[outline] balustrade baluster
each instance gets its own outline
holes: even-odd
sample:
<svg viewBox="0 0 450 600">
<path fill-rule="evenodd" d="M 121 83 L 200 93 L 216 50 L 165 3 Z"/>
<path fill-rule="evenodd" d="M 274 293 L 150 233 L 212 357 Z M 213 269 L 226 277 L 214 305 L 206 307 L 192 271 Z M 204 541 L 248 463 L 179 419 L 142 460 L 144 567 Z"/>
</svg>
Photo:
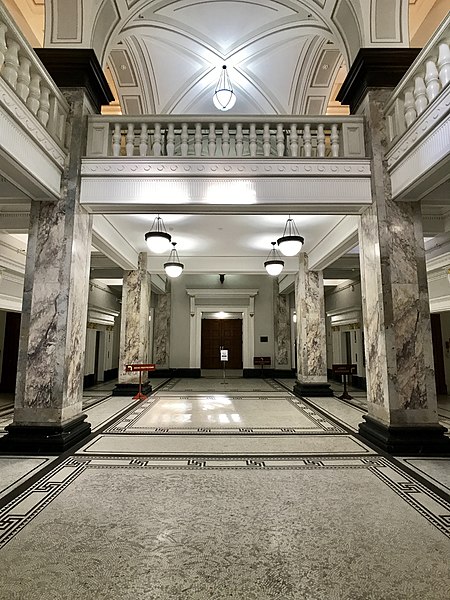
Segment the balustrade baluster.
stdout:
<svg viewBox="0 0 450 600">
<path fill-rule="evenodd" d="M 428 104 L 428 100 L 426 94 L 426 89 L 424 81 L 421 76 L 416 76 L 414 89 L 415 105 L 416 110 L 418 117 L 425 110 Z"/>
<path fill-rule="evenodd" d="M 335 158 L 339 157 L 339 136 L 338 125 L 336 124 L 332 124 L 331 129 L 331 134 L 330 138 L 331 144 L 331 154 L 333 158 Z"/>
<path fill-rule="evenodd" d="M 194 140 L 194 144 L 195 156 L 197 157 L 201 157 L 202 149 L 202 128 L 201 123 L 196 123 L 195 128 Z"/>
<path fill-rule="evenodd" d="M 148 146 L 148 126 L 146 123 L 142 123 L 141 126 L 140 141 L 139 150 L 140 156 L 147 156 Z"/>
<path fill-rule="evenodd" d="M 129 122 L 127 128 L 128 126 L 126 137 L 126 157 L 130 157 L 134 155 L 134 142 L 135 138 L 134 131 L 134 124 Z"/>
<path fill-rule="evenodd" d="M 223 123 L 222 138 L 222 153 L 224 157 L 228 157 L 229 155 L 230 145 L 229 124 L 227 123 Z"/>
<path fill-rule="evenodd" d="M 310 128 L 310 124 L 305 124 L 304 127 L 303 137 L 304 145 L 304 154 L 307 158 L 311 157 L 312 153 L 311 132 Z"/>
<path fill-rule="evenodd" d="M 27 57 L 21 56 L 20 59 L 16 89 L 18 95 L 25 103 L 29 95 L 30 91 L 29 87 L 31 79 L 30 74 L 31 61 Z"/>
<path fill-rule="evenodd" d="M 324 127 L 323 123 L 318 125 L 317 134 L 317 155 L 320 159 L 325 157 L 325 138 Z"/>
<path fill-rule="evenodd" d="M 281 158 L 284 154 L 285 145 L 284 143 L 284 139 L 283 124 L 279 123 L 277 126 L 276 142 L 277 150 L 277 156 Z"/>
<path fill-rule="evenodd" d="M 175 153 L 175 142 L 174 125 L 173 123 L 169 123 L 168 127 L 167 140 L 167 156 L 173 157 Z"/>
<path fill-rule="evenodd" d="M 41 86 L 40 103 L 39 108 L 37 114 L 38 119 L 44 127 L 46 127 L 49 119 L 50 101 L 50 89 L 46 86 Z"/>
<path fill-rule="evenodd" d="M 153 156 L 157 157 L 161 156 L 161 148 L 162 150 L 161 141 L 161 124 L 159 123 L 155 123 L 154 128 L 153 152 Z"/>
<path fill-rule="evenodd" d="M 263 127 L 263 153 L 264 157 L 270 157 L 270 127 L 269 123 L 265 123 Z"/>
<path fill-rule="evenodd" d="M 6 37 L 7 27 L 5 23 L 1 22 L 0 23 L 0 70 L 1 70 L 4 63 L 5 58 L 7 50 L 6 41 Z"/>
<path fill-rule="evenodd" d="M 214 122 L 209 124 L 208 146 L 208 153 L 210 157 L 214 157 L 215 156 L 216 146 L 216 137 L 215 126 Z"/>
<path fill-rule="evenodd" d="M 257 149 L 257 141 L 256 126 L 255 122 L 250 124 L 249 138 L 249 142 L 250 156 L 252 157 L 256 157 Z"/>
<path fill-rule="evenodd" d="M 238 157 L 242 157 L 243 153 L 243 135 L 242 124 L 237 122 L 236 127 L 236 156 Z"/>
<path fill-rule="evenodd" d="M 36 116 L 40 104 L 41 88 L 41 76 L 36 73 L 32 73 L 29 88 L 29 94 L 27 99 L 26 104 L 30 111 Z"/>
<path fill-rule="evenodd" d="M 435 63 L 431 60 L 426 62 L 426 72 L 425 76 L 426 90 L 427 98 L 430 103 L 434 100 L 440 91 L 440 84 L 438 71 Z"/>
<path fill-rule="evenodd" d="M 415 105 L 415 101 L 414 97 L 413 88 L 409 88 L 405 90 L 404 103 L 404 110 L 405 122 L 408 127 L 416 120 L 417 116 Z"/>
<path fill-rule="evenodd" d="M 181 130 L 181 134 L 180 138 L 181 142 L 180 146 L 181 154 L 182 157 L 187 157 L 188 155 L 188 124 L 186 123 L 182 123 Z"/>
<path fill-rule="evenodd" d="M 113 139 L 112 137 L 113 143 L 112 145 L 113 149 L 113 156 L 116 157 L 120 156 L 121 144 L 121 126 L 118 122 L 114 126 Z"/>
<path fill-rule="evenodd" d="M 295 124 L 291 124 L 290 129 L 290 154 L 293 158 L 298 156 L 298 140 L 297 125 Z"/>
<path fill-rule="evenodd" d="M 19 61 L 18 55 L 20 47 L 18 43 L 14 40 L 7 36 L 7 46 L 2 72 L 3 79 L 9 83 L 14 90 L 17 82 L 18 75 Z"/>
<path fill-rule="evenodd" d="M 437 64 L 439 69 L 439 78 L 441 82 L 442 87 L 445 87 L 450 81 L 450 49 L 449 44 L 445 43 L 441 43 L 439 46 L 439 55 Z"/>
</svg>

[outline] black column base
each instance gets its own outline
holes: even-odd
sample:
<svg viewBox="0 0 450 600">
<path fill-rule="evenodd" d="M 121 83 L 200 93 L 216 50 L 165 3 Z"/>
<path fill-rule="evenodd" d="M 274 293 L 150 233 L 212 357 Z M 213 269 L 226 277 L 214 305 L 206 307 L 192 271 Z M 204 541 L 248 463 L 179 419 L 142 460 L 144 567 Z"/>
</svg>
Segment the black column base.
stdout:
<svg viewBox="0 0 450 600">
<path fill-rule="evenodd" d="M 139 384 L 135 383 L 118 383 L 115 387 L 112 392 L 112 396 L 129 396 L 133 397 L 138 394 L 139 390 Z M 147 396 L 152 393 L 152 387 L 151 382 L 147 381 L 142 383 L 142 393 Z"/>
<path fill-rule="evenodd" d="M 294 386 L 293 391 L 294 394 L 299 397 L 333 397 L 333 391 L 328 383 L 303 383 L 297 380 Z"/>
<path fill-rule="evenodd" d="M 363 416 L 365 421 L 359 425 L 359 432 L 361 436 L 376 445 L 390 454 L 403 456 L 407 455 L 434 456 L 450 455 L 450 439 L 444 435 L 447 431 L 445 427 L 438 425 L 400 426 L 402 425 L 388 426 L 376 420 L 368 415 Z"/>
<path fill-rule="evenodd" d="M 91 424 L 85 421 L 87 415 L 83 414 L 68 422 L 60 425 L 16 425 L 13 423 L 6 427 L 7 435 L 0 439 L 0 453 L 25 454 L 58 454 L 68 449 L 84 439 L 91 433 Z"/>
</svg>

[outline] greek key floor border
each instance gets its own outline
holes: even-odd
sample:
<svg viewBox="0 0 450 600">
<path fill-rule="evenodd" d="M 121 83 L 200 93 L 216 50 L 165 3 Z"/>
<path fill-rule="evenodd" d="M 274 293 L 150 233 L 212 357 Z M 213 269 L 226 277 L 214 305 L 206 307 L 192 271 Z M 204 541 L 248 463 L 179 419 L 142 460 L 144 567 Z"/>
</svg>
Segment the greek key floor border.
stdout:
<svg viewBox="0 0 450 600">
<path fill-rule="evenodd" d="M 137 458 L 132 456 L 112 457 L 98 455 L 90 457 L 70 457 L 49 472 L 28 489 L 7 504 L 0 512 L 0 548 L 4 546 L 42 511 L 77 478 L 88 469 L 117 469 L 198 470 L 205 471 L 213 469 L 230 470 L 242 469 L 273 470 L 285 469 L 294 470 L 329 470 L 364 469 L 368 470 L 385 484 L 442 533 L 450 539 L 450 503 L 437 495 L 384 457 L 376 456 L 316 457 L 244 458 L 207 458 L 189 457 L 159 458 L 150 456 Z"/>
<path fill-rule="evenodd" d="M 289 394 L 274 398 L 269 395 L 260 396 L 256 394 L 252 396 L 230 395 L 230 400 L 249 400 L 253 399 L 274 400 L 286 400 L 304 416 L 314 424 L 309 427 L 237 427 L 233 428 L 216 425 L 209 427 L 136 427 L 136 423 L 160 401 L 166 398 L 162 395 L 150 397 L 133 409 L 115 424 L 106 429 L 104 433 L 135 435 L 150 434 L 208 434 L 212 435 L 249 434 L 261 435 L 266 434 L 301 434 L 306 435 L 311 434 L 315 435 L 334 434 L 344 434 L 348 432 L 325 415 L 321 414 L 311 406 L 304 403 L 296 396 Z M 181 400 L 197 399 L 200 394 L 183 395 L 168 398 L 170 399 L 177 398 Z M 214 396 L 201 394 L 202 398 L 214 400 Z"/>
</svg>

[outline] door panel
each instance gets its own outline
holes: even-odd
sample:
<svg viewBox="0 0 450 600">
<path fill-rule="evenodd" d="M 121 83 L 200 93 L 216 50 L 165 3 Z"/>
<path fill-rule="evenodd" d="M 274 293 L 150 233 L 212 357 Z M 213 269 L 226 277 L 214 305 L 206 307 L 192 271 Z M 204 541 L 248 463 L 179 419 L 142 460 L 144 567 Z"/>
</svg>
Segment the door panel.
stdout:
<svg viewBox="0 0 450 600">
<path fill-rule="evenodd" d="M 219 369 L 223 366 L 220 360 L 220 348 L 228 349 L 228 355 L 229 359 L 226 366 L 230 369 L 242 369 L 242 319 L 202 319 L 201 346 L 201 369 Z"/>
</svg>

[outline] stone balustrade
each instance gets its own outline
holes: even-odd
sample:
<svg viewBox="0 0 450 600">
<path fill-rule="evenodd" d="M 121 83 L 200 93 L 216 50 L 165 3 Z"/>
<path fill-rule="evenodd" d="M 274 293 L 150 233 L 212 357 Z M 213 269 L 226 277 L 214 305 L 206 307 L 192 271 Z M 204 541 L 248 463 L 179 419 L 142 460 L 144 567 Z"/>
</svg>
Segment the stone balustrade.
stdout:
<svg viewBox="0 0 450 600">
<path fill-rule="evenodd" d="M 51 78 L 27 41 L 0 2 L 0 79 L 8 84 L 8 86 L 21 101 L 26 108 L 58 143 L 63 148 L 65 144 L 66 123 L 69 107 L 64 97 Z M 8 99 L 2 98 L 4 102 L 8 105 Z"/>
<path fill-rule="evenodd" d="M 90 117 L 86 156 L 91 158 L 112 157 L 155 157 L 159 160 L 163 157 L 212 158 L 313 158 L 317 159 L 336 158 L 364 158 L 365 154 L 362 117 L 262 116 L 167 116 L 145 116 L 136 117 L 124 116 Z"/>
<path fill-rule="evenodd" d="M 391 148 L 397 141 L 419 118 L 429 105 L 436 102 L 439 97 L 445 92 L 450 80 L 450 12 L 447 17 L 411 66 L 394 91 L 392 97 L 385 110 L 388 122 L 390 144 Z"/>
</svg>

